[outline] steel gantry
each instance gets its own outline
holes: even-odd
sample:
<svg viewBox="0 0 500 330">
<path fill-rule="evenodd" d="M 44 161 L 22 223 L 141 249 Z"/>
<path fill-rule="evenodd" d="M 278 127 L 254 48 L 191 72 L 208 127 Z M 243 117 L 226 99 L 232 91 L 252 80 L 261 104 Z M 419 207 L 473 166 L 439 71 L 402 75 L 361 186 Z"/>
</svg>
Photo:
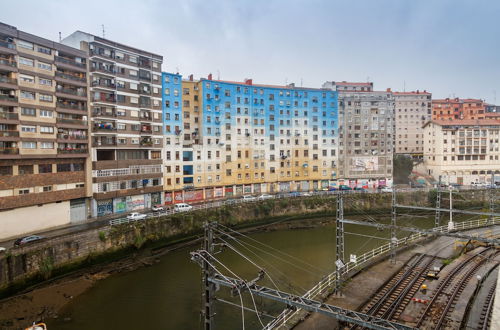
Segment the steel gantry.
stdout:
<svg viewBox="0 0 500 330">
<path fill-rule="evenodd" d="M 234 278 L 224 275 L 213 269 L 213 275 L 207 279 L 212 284 L 231 288 L 234 295 L 237 290 L 239 295 L 240 293 L 247 290 L 253 294 L 272 300 L 277 301 L 296 308 L 301 308 L 313 312 L 318 312 L 341 321 L 347 322 L 367 328 L 383 330 L 388 329 L 413 330 L 414 328 L 373 316 L 351 310 L 328 304 L 315 300 L 259 285 L 255 282 L 263 277 L 259 274 L 256 280 L 248 281 Z M 192 259 L 202 264 L 208 259 L 214 258 L 205 251 L 196 251 L 191 253 Z"/>
<path fill-rule="evenodd" d="M 207 259 L 201 260 L 202 270 L 203 283 L 204 289 L 202 293 L 203 299 L 203 307 L 202 311 L 204 326 L 204 330 L 213 330 L 213 317 L 215 313 L 214 309 L 215 291 L 215 284 L 210 280 L 215 274 L 213 267 L 209 263 Z M 204 226 L 204 237 L 203 246 L 205 251 L 208 251 L 209 254 L 213 254 L 214 250 L 213 231 L 213 226 L 217 226 L 217 222 L 207 222 Z"/>
<path fill-rule="evenodd" d="M 340 292 L 341 282 L 342 280 L 340 275 L 341 271 L 345 264 L 344 239 L 344 222 L 342 221 L 344 218 L 343 195 L 341 191 L 337 196 L 336 224 L 336 259 L 335 263 L 337 275 L 336 278 L 335 289 L 338 294 Z"/>
<path fill-rule="evenodd" d="M 392 192 L 391 211 L 391 226 L 390 241 L 391 255 L 390 260 L 393 265 L 396 261 L 395 259 L 396 255 L 396 246 L 397 242 L 396 231 L 397 216 L 396 201 L 396 191 L 394 187 L 393 188 Z"/>
</svg>

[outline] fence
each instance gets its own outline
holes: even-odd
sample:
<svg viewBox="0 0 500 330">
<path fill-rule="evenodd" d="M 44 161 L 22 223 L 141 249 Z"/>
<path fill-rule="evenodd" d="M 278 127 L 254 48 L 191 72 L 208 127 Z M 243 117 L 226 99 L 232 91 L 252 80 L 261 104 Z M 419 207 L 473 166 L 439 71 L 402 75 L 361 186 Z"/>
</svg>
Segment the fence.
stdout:
<svg viewBox="0 0 500 330">
<path fill-rule="evenodd" d="M 391 250 L 391 243 L 387 243 L 363 254 L 357 257 L 355 262 L 348 262 L 338 271 L 336 270 L 325 277 L 317 284 L 303 295 L 304 298 L 313 299 L 323 294 L 331 288 L 332 284 L 336 282 L 338 278 L 345 278 L 351 271 L 360 269 L 375 258 L 379 257 L 387 253 Z M 454 223 L 454 227 L 451 231 L 447 225 L 434 228 L 432 231 L 443 233 L 472 229 L 492 225 L 500 224 L 500 217 L 496 217 L 491 220 L 487 219 L 477 219 L 458 223 Z M 276 319 L 267 325 L 264 329 L 269 330 L 279 326 L 285 326 L 287 322 L 299 313 L 301 309 L 293 311 L 286 309 Z M 396 248 L 412 243 L 414 243 L 427 237 L 427 234 L 420 233 L 416 233 L 405 238 L 399 239 L 395 243 Z"/>
</svg>

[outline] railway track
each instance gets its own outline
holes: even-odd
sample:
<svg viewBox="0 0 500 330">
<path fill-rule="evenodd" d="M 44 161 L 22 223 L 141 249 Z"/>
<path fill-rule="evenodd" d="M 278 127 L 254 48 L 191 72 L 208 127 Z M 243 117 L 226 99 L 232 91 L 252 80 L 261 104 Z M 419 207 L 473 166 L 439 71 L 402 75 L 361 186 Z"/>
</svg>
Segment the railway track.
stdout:
<svg viewBox="0 0 500 330">
<path fill-rule="evenodd" d="M 422 254 L 414 261 L 395 275 L 372 299 L 362 310 L 363 313 L 387 319 L 397 319 L 418 289 L 424 280 L 423 275 L 429 268 L 436 257 Z M 358 329 L 358 326 L 353 326 L 349 329 Z"/>
<path fill-rule="evenodd" d="M 496 281 L 493 286 L 489 290 L 482 309 L 481 312 L 480 319 L 479 323 L 477 327 L 478 330 L 486 330 L 490 328 L 491 317 L 493 306 L 495 295 L 496 285 Z"/>
<path fill-rule="evenodd" d="M 469 257 L 463 261 L 450 272 L 441 282 L 436 289 L 428 305 L 424 310 L 417 323 L 416 327 L 421 328 L 423 323 L 429 318 L 435 325 L 436 330 L 440 328 L 449 312 L 455 307 L 456 301 L 474 273 L 487 261 L 484 254 L 493 249 L 490 247 L 477 254 Z M 445 290 L 449 288 L 453 284 L 451 293 L 447 294 L 447 302 L 437 321 L 434 317 L 437 308 L 433 308 L 440 297 L 445 294 Z M 497 251 L 487 256 L 495 256 L 500 252 Z M 480 260 L 474 263 L 478 258 L 480 255 Z"/>
</svg>

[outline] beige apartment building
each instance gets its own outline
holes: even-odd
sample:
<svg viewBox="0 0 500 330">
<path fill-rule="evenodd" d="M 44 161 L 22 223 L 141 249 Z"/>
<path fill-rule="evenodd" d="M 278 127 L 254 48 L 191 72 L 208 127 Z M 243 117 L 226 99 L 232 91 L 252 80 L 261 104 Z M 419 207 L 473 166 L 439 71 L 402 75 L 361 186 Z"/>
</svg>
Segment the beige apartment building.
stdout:
<svg viewBox="0 0 500 330">
<path fill-rule="evenodd" d="M 447 120 L 432 120 L 424 125 L 424 164 L 428 174 L 432 176 L 437 180 L 441 174 L 443 182 L 470 185 L 474 183 L 490 183 L 491 172 L 500 173 L 500 147 L 499 143 L 500 135 L 500 123 L 495 120 L 484 119 L 480 120 L 472 120 L 468 119 L 456 120 L 445 119 Z"/>
<path fill-rule="evenodd" d="M 163 57 L 155 54 L 83 32 L 77 31 L 61 41 L 65 44 L 84 51 L 89 55 L 90 96 L 92 157 L 92 216 L 99 216 L 127 212 L 147 208 L 162 202 L 163 181 L 162 152 L 163 145 L 161 68 Z"/>
<path fill-rule="evenodd" d="M 87 54 L 81 51 L 19 30 L 15 27 L 0 23 L 0 229 L 0 238 L 10 237 L 23 233 L 38 231 L 46 228 L 85 221 L 88 215 L 88 205 L 87 200 L 91 186 L 88 180 L 90 168 L 89 160 Z"/>
<path fill-rule="evenodd" d="M 426 91 L 417 91 L 406 92 L 393 92 L 395 104 L 394 128 L 395 132 L 394 136 L 395 148 L 394 152 L 397 154 L 403 154 L 410 155 L 415 158 L 423 158 L 423 152 L 424 139 L 423 130 L 423 125 L 431 119 L 432 115 L 432 94 Z"/>
</svg>

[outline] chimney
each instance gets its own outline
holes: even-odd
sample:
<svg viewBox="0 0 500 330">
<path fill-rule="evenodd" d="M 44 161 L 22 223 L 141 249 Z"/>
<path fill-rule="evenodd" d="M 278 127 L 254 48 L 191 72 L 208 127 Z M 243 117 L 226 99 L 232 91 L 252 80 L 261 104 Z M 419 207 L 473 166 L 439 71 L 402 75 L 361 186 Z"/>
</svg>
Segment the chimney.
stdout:
<svg viewBox="0 0 500 330">
<path fill-rule="evenodd" d="M 420 93 L 418 89 L 416 92 L 418 95 Z"/>
<path fill-rule="evenodd" d="M 194 79 L 193 74 L 190 74 L 189 77 L 189 81 L 193 81 Z"/>
<path fill-rule="evenodd" d="M 392 92 L 391 88 L 387 88 L 386 91 L 388 92 Z"/>
<path fill-rule="evenodd" d="M 424 89 L 423 93 L 427 93 L 426 89 L 425 91 Z"/>
<path fill-rule="evenodd" d="M 244 81 L 245 84 L 248 85 L 252 85 L 253 82 L 252 79 L 250 79 L 246 78 Z"/>
<path fill-rule="evenodd" d="M 208 76 L 208 80 L 212 80 L 212 74 L 211 72 Z"/>
</svg>

